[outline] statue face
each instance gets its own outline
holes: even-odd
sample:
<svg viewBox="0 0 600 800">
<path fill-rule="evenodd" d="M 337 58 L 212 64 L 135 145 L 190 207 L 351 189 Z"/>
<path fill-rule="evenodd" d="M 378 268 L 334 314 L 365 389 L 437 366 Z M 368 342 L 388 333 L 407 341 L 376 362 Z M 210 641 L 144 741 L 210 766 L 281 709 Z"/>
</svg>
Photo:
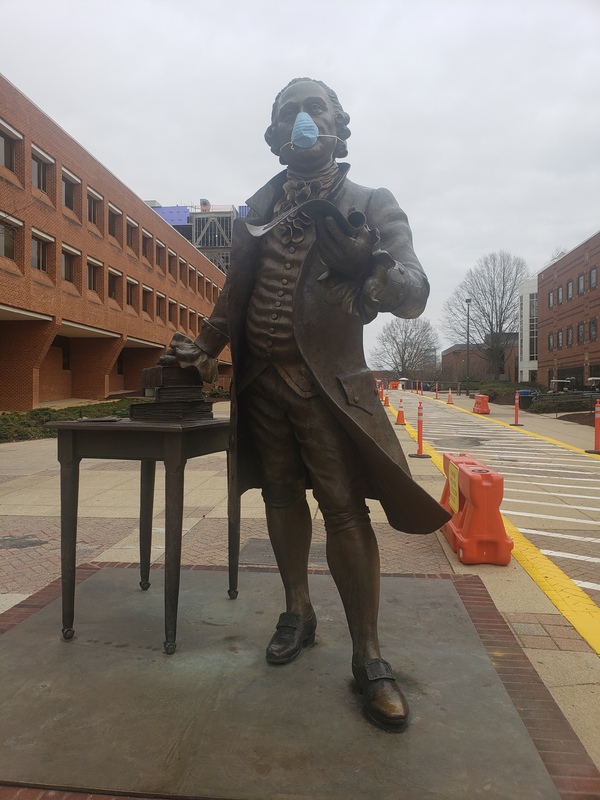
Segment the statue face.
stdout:
<svg viewBox="0 0 600 800">
<path fill-rule="evenodd" d="M 337 143 L 335 111 L 325 90 L 317 84 L 307 81 L 294 84 L 288 88 L 280 98 L 275 118 L 273 122 L 273 130 L 281 148 L 280 158 L 281 162 L 300 172 L 310 172 L 325 166 L 332 158 Z M 288 144 L 291 139 L 292 130 L 297 114 L 302 111 L 310 115 L 318 128 L 319 136 L 315 145 L 307 149 L 293 148 Z"/>
</svg>

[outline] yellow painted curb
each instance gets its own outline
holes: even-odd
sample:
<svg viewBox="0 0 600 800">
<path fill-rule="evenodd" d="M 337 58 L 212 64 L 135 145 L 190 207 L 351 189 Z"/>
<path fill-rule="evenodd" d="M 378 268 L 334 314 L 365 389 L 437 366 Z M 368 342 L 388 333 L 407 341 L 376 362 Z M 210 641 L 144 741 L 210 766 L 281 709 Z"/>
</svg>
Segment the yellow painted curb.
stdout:
<svg viewBox="0 0 600 800">
<path fill-rule="evenodd" d="M 503 521 L 507 532 L 514 542 L 513 556 L 559 611 L 571 624 L 596 653 L 600 655 L 600 609 L 582 589 L 522 534 L 518 528 L 503 515 Z M 443 475 L 443 456 L 432 446 L 423 441 L 423 451 L 430 455 L 433 463 Z M 413 440 L 417 441 L 417 432 L 408 422 L 403 427 Z M 567 445 L 531 432 L 522 432 L 567 447 Z M 398 412 L 391 404 L 388 408 L 395 418 Z M 495 420 L 488 420 L 509 427 L 506 423 Z M 586 452 L 572 446 L 567 449 Z M 458 408 L 465 413 L 472 413 Z"/>
</svg>

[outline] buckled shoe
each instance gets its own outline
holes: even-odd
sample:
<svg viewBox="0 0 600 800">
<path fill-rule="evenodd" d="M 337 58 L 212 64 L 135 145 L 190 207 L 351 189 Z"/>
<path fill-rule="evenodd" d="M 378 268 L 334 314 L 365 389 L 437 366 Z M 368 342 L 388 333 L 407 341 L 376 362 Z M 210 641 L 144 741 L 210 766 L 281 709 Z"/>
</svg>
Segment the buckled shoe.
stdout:
<svg viewBox="0 0 600 800">
<path fill-rule="evenodd" d="M 395 676 L 390 664 L 386 661 L 380 658 L 371 660 L 360 666 L 352 664 L 353 675 L 365 702 L 365 710 L 370 719 L 379 726 L 398 729 L 406 725 L 409 714 L 409 709 L 407 701 L 402 692 L 395 682 Z"/>
<path fill-rule="evenodd" d="M 305 619 L 295 612 L 285 612 L 280 615 L 275 632 L 266 650 L 266 659 L 269 664 L 285 664 L 290 662 L 299 655 L 303 647 L 310 646 L 314 644 L 317 621 L 314 611 L 309 618 Z"/>
</svg>

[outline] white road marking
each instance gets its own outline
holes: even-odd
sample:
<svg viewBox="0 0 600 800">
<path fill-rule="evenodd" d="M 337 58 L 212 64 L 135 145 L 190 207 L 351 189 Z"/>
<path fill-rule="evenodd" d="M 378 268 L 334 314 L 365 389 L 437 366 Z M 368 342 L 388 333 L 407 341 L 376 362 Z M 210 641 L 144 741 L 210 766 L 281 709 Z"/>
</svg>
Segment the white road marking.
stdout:
<svg viewBox="0 0 600 800">
<path fill-rule="evenodd" d="M 533 505 L 542 505 L 546 507 L 553 507 L 585 511 L 600 511 L 600 507 L 590 507 L 561 503 L 553 503 L 542 500 L 537 501 L 518 498 L 514 498 L 504 497 L 504 502 L 508 502 Z"/>
<path fill-rule="evenodd" d="M 540 549 L 540 552 L 545 555 L 550 556 L 569 559 L 596 563 L 600 563 L 600 558 L 593 557 L 558 551 L 547 550 L 545 549 Z"/>
<path fill-rule="evenodd" d="M 577 541 L 583 543 L 589 543 L 600 544 L 600 538 L 596 537 L 587 537 L 561 533 L 525 528 L 518 529 L 523 533 L 529 533 L 534 535 L 551 537 Z"/>
<path fill-rule="evenodd" d="M 594 495 L 585 495 L 573 494 L 558 492 L 552 492 L 551 496 L 555 498 L 560 497 L 564 497 L 580 499 L 597 499 L 597 493 Z M 519 489 L 511 487 L 509 491 L 517 493 L 546 494 L 543 490 L 535 489 Z M 560 488 L 566 488 L 561 484 L 552 484 L 555 486 L 560 486 Z M 506 481 L 512 483 L 515 481 Z"/>
<path fill-rule="evenodd" d="M 592 582 L 575 580 L 573 581 L 578 587 L 586 589 L 590 589 L 600 591 L 600 584 L 594 583 Z"/>
<path fill-rule="evenodd" d="M 598 526 L 598 521 L 594 520 L 589 520 L 577 518 L 573 518 L 558 516 L 547 515 L 515 511 L 511 509 L 500 508 L 501 512 L 508 516 L 518 516 L 529 517 L 539 519 L 546 519 L 567 522 L 571 522 L 579 524 L 588 524 Z"/>
</svg>

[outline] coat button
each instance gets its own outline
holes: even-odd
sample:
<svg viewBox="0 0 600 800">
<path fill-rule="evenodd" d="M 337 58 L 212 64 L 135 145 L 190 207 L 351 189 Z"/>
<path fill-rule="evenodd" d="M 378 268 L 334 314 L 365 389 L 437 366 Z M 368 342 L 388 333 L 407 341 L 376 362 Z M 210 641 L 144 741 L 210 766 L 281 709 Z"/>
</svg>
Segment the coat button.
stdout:
<svg viewBox="0 0 600 800">
<path fill-rule="evenodd" d="M 357 403 L 361 400 L 360 399 L 359 396 L 354 396 L 354 402 Z"/>
<path fill-rule="evenodd" d="M 272 314 L 271 317 L 272 320 L 276 320 L 278 319 L 278 315 L 276 314 Z"/>
</svg>

